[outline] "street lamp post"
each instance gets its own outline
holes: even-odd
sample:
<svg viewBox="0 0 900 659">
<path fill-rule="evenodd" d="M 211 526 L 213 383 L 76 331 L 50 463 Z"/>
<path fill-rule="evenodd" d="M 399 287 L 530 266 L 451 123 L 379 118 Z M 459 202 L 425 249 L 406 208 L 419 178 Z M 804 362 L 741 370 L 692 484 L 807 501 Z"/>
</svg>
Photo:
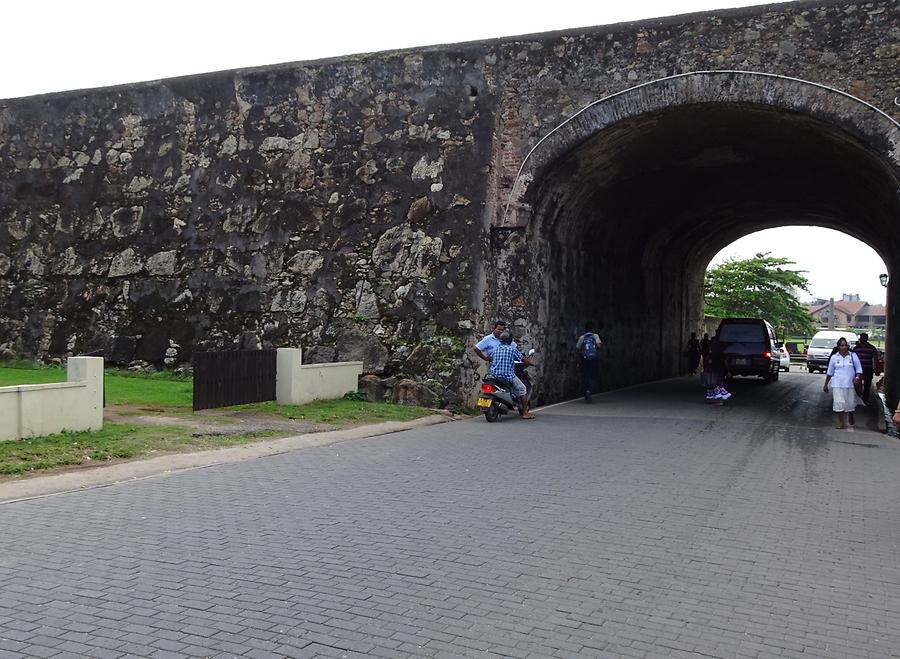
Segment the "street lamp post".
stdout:
<svg viewBox="0 0 900 659">
<path fill-rule="evenodd" d="M 885 273 L 879 274 L 879 281 L 883 287 L 887 288 L 890 279 L 889 274 Z M 895 410 L 892 420 L 896 428 L 900 428 L 900 408 Z M 893 404 L 896 402 L 890 399 L 888 404 Z M 894 395 L 889 395 L 888 398 L 892 399 Z M 885 338 L 885 348 L 887 341 L 887 335 Z M 887 375 L 886 371 L 884 375 Z"/>
</svg>

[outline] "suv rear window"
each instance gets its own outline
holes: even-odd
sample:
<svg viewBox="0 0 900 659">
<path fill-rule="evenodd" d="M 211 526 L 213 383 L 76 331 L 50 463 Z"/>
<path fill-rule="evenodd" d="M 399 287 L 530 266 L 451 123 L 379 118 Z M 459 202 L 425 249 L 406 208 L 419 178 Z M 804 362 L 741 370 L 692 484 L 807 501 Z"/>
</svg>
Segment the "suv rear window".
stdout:
<svg viewBox="0 0 900 659">
<path fill-rule="evenodd" d="M 760 324 L 740 323 L 723 323 L 720 327 L 719 333 L 721 342 L 765 342 L 767 339 L 767 334 L 764 326 Z"/>
</svg>

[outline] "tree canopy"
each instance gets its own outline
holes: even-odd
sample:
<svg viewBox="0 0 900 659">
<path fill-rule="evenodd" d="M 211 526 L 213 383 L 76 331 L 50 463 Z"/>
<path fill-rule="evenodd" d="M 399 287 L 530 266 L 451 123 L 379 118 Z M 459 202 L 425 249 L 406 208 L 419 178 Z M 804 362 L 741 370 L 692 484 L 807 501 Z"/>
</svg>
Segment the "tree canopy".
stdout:
<svg viewBox="0 0 900 659">
<path fill-rule="evenodd" d="M 706 314 L 721 317 L 750 317 L 766 319 L 777 328 L 780 340 L 786 335 L 809 334 L 815 329 L 814 321 L 797 297 L 799 291 L 808 291 L 809 282 L 802 272 L 785 267 L 796 264 L 785 258 L 771 256 L 770 252 L 756 254 L 750 259 L 731 259 L 707 270 L 704 287 Z"/>
</svg>

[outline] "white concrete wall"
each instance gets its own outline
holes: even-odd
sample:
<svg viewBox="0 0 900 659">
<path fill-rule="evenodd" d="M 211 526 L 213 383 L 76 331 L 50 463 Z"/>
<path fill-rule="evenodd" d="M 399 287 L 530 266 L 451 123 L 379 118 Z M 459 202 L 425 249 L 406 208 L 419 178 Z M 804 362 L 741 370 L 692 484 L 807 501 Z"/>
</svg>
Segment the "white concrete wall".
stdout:
<svg viewBox="0 0 900 659">
<path fill-rule="evenodd" d="M 67 364 L 67 382 L 57 383 L 0 387 L 0 440 L 10 440 L 48 435 L 64 431 L 100 430 L 103 425 L 103 392 L 104 360 L 100 357 L 71 357 Z"/>
<path fill-rule="evenodd" d="M 363 369 L 363 362 L 345 362 L 326 364 L 302 365 L 302 349 L 282 348 L 277 350 L 276 383 L 276 396 L 278 404 L 301 404 L 317 400 L 341 398 L 349 391 L 358 391 L 358 379 Z"/>
</svg>

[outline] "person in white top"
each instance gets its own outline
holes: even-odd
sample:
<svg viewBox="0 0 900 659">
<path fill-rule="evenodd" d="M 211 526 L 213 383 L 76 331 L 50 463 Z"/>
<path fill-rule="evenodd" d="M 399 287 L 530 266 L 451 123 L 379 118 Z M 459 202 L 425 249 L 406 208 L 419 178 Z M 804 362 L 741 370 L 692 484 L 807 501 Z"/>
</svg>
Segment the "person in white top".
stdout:
<svg viewBox="0 0 900 659">
<path fill-rule="evenodd" d="M 858 398 L 855 387 L 856 383 L 861 381 L 863 370 L 858 356 L 850 351 L 848 341 L 842 337 L 837 342 L 838 351 L 831 356 L 827 370 L 823 391 L 829 393 L 829 383 L 832 383 L 833 410 L 836 415 L 836 429 L 843 429 L 845 425 L 845 415 L 850 414 L 849 425 L 853 425 L 853 413 L 858 403 Z"/>
<path fill-rule="evenodd" d="M 494 324 L 493 331 L 482 338 L 474 347 L 474 351 L 484 362 L 491 363 L 491 356 L 495 348 L 500 345 L 500 337 L 503 332 L 507 331 L 507 322 L 500 320 L 496 320 Z M 517 348 L 517 344 L 514 340 L 511 344 L 512 348 Z"/>
</svg>

